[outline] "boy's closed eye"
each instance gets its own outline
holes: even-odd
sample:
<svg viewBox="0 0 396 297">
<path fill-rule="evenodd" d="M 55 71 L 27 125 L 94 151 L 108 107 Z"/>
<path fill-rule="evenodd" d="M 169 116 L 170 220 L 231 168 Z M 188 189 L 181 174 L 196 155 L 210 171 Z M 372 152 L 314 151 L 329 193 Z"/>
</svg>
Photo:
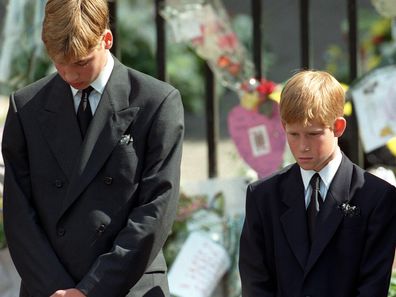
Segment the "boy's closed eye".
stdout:
<svg viewBox="0 0 396 297">
<path fill-rule="evenodd" d="M 92 60 L 92 57 L 86 57 L 86 58 L 76 61 L 74 64 L 77 66 L 83 67 L 88 65 Z"/>
<path fill-rule="evenodd" d="M 319 132 L 311 132 L 307 134 L 310 136 L 318 136 L 323 134 L 323 132 L 321 131 L 317 131 Z"/>
<path fill-rule="evenodd" d="M 89 63 L 89 61 L 87 60 L 83 60 L 85 61 L 80 61 L 75 64 L 78 66 L 83 67 L 88 65 Z"/>
</svg>

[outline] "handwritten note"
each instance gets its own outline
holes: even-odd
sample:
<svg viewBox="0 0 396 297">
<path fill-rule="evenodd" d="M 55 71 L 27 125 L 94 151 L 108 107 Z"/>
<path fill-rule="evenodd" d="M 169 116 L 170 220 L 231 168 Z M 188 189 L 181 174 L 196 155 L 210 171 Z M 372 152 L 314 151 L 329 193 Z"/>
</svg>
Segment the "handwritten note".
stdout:
<svg viewBox="0 0 396 297">
<path fill-rule="evenodd" d="M 396 65 L 390 65 L 373 70 L 367 74 L 354 85 L 350 88 L 359 126 L 359 131 L 365 153 L 368 153 L 384 145 L 392 138 L 396 136 Z"/>
<path fill-rule="evenodd" d="M 180 297 L 210 297 L 219 281 L 230 266 L 230 259 L 225 249 L 220 245 L 212 241 L 205 233 L 197 232 L 193 232 L 188 237 L 170 270 L 169 275 L 169 285 L 171 294 Z"/>
</svg>

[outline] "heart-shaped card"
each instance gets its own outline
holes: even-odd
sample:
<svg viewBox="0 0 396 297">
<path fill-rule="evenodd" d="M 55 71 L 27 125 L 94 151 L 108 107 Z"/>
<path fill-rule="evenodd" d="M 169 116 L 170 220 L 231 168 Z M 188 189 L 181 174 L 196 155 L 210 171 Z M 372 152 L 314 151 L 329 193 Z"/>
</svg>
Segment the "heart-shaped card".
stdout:
<svg viewBox="0 0 396 297">
<path fill-rule="evenodd" d="M 282 164 L 286 141 L 285 133 L 281 124 L 278 106 L 278 103 L 272 102 L 273 106 L 271 115 L 267 116 L 255 111 L 246 109 L 239 105 L 232 109 L 228 116 L 228 126 L 229 132 L 236 146 L 239 153 L 244 160 L 251 168 L 255 170 L 260 178 L 268 176 L 280 168 Z"/>
</svg>

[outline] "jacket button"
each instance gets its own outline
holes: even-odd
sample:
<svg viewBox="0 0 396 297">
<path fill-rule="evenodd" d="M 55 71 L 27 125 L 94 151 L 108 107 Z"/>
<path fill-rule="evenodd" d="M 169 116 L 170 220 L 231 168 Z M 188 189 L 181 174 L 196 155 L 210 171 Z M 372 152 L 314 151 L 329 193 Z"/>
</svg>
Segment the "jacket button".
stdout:
<svg viewBox="0 0 396 297">
<path fill-rule="evenodd" d="M 105 232 L 104 231 L 106 226 L 103 224 L 102 224 L 95 230 L 99 233 Z"/>
<path fill-rule="evenodd" d="M 57 233 L 59 237 L 63 237 L 64 236 L 66 232 L 64 228 L 59 228 L 57 232 Z"/>
<path fill-rule="evenodd" d="M 111 177 L 105 177 L 104 180 L 105 184 L 110 185 L 112 184 L 113 180 L 113 178 Z"/>
<path fill-rule="evenodd" d="M 57 188 L 62 188 L 63 186 L 63 182 L 61 180 L 57 179 L 54 183 Z"/>
</svg>

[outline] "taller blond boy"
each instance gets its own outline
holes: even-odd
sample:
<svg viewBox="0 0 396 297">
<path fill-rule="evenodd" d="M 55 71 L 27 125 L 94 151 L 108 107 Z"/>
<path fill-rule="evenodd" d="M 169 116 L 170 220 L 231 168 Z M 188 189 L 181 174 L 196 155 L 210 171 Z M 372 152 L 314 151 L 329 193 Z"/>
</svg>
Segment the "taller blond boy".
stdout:
<svg viewBox="0 0 396 297">
<path fill-rule="evenodd" d="M 13 93 L 10 99 L 10 107 L 5 125 L 2 150 L 6 167 L 4 193 L 4 224 L 10 253 L 22 280 L 20 297 L 110 297 L 133 296 L 160 297 L 169 296 L 165 262 L 162 252 L 162 247 L 171 228 L 176 211 L 179 189 L 181 153 L 183 136 L 183 111 L 179 92 L 169 85 L 122 65 L 109 51 L 113 43 L 113 37 L 109 27 L 109 14 L 106 0 L 47 0 L 42 36 L 43 41 L 57 72 Z"/>
<path fill-rule="evenodd" d="M 296 163 L 264 180 L 253 183 L 248 187 L 246 202 L 246 216 L 240 243 L 240 260 L 239 264 L 242 282 L 242 297 L 387 297 L 396 241 L 396 191 L 395 187 L 363 170 L 351 162 L 340 150 L 338 142 L 346 127 L 346 121 L 343 117 L 344 99 L 344 90 L 334 77 L 325 72 L 307 70 L 295 74 L 286 84 L 281 95 L 280 108 L 281 120 L 287 135 L 287 140 Z"/>
</svg>

